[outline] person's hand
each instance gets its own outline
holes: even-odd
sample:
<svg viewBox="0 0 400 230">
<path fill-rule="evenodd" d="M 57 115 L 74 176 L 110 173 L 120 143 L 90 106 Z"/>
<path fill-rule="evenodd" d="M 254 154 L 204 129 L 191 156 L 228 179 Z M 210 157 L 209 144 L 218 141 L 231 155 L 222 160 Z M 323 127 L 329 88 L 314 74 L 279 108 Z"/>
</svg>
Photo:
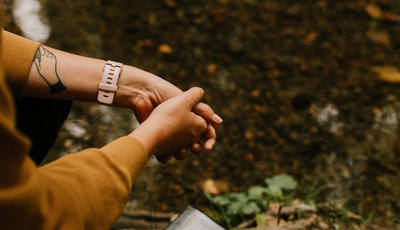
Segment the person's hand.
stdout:
<svg viewBox="0 0 400 230">
<path fill-rule="evenodd" d="M 202 89 L 196 87 L 182 93 L 178 96 L 168 100 L 156 107 L 147 119 L 136 129 L 129 135 L 139 140 L 144 146 L 150 155 L 155 153 L 157 158 L 166 160 L 174 156 L 177 151 L 188 148 L 193 143 L 197 143 L 204 137 L 203 135 L 209 128 L 209 126 L 205 120 L 200 116 L 191 111 L 199 103 L 203 96 L 204 92 Z"/>
<path fill-rule="evenodd" d="M 139 122 L 145 121 L 156 107 L 169 99 L 182 94 L 181 90 L 172 84 L 152 74 L 131 66 L 125 65 L 123 69 L 121 76 L 118 83 L 118 90 L 114 101 L 114 105 L 121 107 L 134 109 L 133 110 Z M 209 105 L 200 102 L 193 108 L 193 112 L 201 116 L 210 124 L 204 134 L 204 146 L 199 143 L 192 143 L 191 149 L 194 154 L 200 154 L 203 150 L 207 151 L 211 151 L 216 141 L 216 131 L 212 125 L 218 125 L 223 121 L 212 109 Z M 187 154 L 187 149 L 183 149 L 178 151 L 175 155 L 177 159 L 183 159 Z"/>
</svg>

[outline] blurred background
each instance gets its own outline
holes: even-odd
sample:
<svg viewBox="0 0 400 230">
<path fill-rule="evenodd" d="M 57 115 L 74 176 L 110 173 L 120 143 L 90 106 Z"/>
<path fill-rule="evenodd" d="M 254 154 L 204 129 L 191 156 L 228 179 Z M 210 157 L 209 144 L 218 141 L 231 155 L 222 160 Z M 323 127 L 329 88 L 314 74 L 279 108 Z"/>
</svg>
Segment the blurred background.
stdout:
<svg viewBox="0 0 400 230">
<path fill-rule="evenodd" d="M 150 161 L 134 190 L 130 208 L 167 212 L 180 212 L 189 204 L 207 210 L 209 201 L 204 196 L 205 192 L 218 194 L 244 191 L 253 185 L 262 184 L 265 178 L 284 173 L 293 177 L 298 183 L 296 196 L 300 199 L 320 203 L 340 204 L 340 208 L 359 215 L 354 221 L 358 223 L 372 223 L 387 227 L 400 226 L 400 147 L 399 134 L 400 102 L 400 2 L 396 0 L 355 0 L 347 1 L 325 0 L 282 1 L 262 0 L 194 0 L 153 0 L 141 1 L 123 0 L 63 1 L 5 0 L 8 16 L 7 29 L 43 42 L 50 46 L 78 54 L 114 60 L 138 67 L 158 75 L 185 90 L 193 86 L 203 87 L 206 92 L 205 99 L 224 120 L 223 126 L 217 127 L 218 143 L 213 152 L 160 166 L 154 159 Z M 75 103 L 72 111 L 48 160 L 89 147 L 99 147 L 119 136 L 128 133 L 137 123 L 131 111 L 84 103 Z M 36 14 L 36 19 L 26 20 L 28 13 Z M 43 27 L 30 29 L 25 20 L 35 25 Z"/>
</svg>

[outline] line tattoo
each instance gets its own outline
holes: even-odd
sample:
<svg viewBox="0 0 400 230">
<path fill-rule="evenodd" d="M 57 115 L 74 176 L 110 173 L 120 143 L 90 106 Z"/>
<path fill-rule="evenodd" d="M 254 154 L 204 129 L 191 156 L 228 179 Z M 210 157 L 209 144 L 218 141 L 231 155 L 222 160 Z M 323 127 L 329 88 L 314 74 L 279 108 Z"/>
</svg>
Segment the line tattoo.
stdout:
<svg viewBox="0 0 400 230">
<path fill-rule="evenodd" d="M 63 91 L 67 89 L 63 84 L 58 74 L 57 69 L 57 59 L 55 55 L 50 51 L 41 45 L 40 45 L 37 50 L 35 56 L 34 62 L 37 70 L 42 79 L 46 82 L 50 89 L 50 93 L 53 94 L 60 93 Z"/>
</svg>

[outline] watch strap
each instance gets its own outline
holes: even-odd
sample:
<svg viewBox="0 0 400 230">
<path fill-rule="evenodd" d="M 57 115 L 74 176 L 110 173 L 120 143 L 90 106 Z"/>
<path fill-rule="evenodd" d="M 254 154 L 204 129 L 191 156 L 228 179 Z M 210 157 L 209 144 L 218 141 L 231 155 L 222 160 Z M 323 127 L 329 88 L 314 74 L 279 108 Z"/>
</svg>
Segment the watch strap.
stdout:
<svg viewBox="0 0 400 230">
<path fill-rule="evenodd" d="M 99 90 L 97 99 L 100 103 L 107 104 L 109 105 L 113 103 L 114 96 L 116 92 L 118 87 L 117 86 L 118 79 L 122 71 L 123 64 L 121 63 L 108 60 L 105 65 L 104 68 L 103 72 L 102 79 L 99 85 Z"/>
</svg>

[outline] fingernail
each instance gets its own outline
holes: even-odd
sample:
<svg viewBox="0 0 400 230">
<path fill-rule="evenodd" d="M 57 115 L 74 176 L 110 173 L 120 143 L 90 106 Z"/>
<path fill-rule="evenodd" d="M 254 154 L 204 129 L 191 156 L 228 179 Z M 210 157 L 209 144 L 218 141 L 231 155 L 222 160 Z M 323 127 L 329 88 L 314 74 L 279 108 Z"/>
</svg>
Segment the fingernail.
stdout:
<svg viewBox="0 0 400 230">
<path fill-rule="evenodd" d="M 213 150 L 214 146 L 214 144 L 211 144 L 209 147 L 208 152 L 209 150 L 209 152 Z"/>
<path fill-rule="evenodd" d="M 215 114 L 213 116 L 213 120 L 217 123 L 222 123 L 223 121 L 223 120 L 219 115 Z"/>
</svg>

